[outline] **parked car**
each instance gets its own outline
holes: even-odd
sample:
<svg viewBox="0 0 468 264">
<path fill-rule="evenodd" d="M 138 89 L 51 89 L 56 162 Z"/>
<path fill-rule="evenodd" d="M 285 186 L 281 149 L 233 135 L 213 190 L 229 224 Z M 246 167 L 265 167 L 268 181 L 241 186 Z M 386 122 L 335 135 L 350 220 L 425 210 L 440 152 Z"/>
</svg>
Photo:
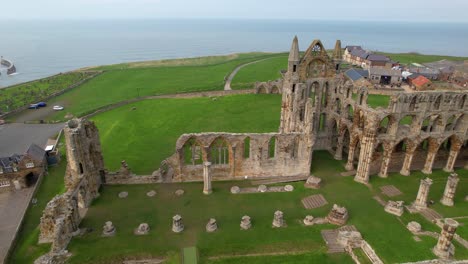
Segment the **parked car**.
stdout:
<svg viewBox="0 0 468 264">
<path fill-rule="evenodd" d="M 48 105 L 44 102 L 39 102 L 37 103 L 38 107 L 44 107 Z"/>
<path fill-rule="evenodd" d="M 27 108 L 32 109 L 38 109 L 39 108 L 38 104 L 29 104 L 31 105 Z"/>
<path fill-rule="evenodd" d="M 2 125 L 6 123 L 5 120 L 1 119 L 0 120 L 0 125 Z"/>
<path fill-rule="evenodd" d="M 54 107 L 53 105 L 53 110 L 58 111 L 60 111 L 64 109 L 64 107 L 59 105 L 55 105 Z"/>
</svg>

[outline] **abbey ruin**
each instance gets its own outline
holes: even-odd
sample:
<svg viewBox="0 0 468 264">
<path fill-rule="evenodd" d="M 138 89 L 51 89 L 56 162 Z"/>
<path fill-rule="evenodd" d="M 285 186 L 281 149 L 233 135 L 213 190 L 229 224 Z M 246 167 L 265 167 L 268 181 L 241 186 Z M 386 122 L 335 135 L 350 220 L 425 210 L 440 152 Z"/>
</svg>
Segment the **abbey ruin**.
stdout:
<svg viewBox="0 0 468 264">
<path fill-rule="evenodd" d="M 467 166 L 468 154 L 467 142 L 468 116 L 467 92 L 424 92 L 400 93 L 392 96 L 387 108 L 373 108 L 367 104 L 368 89 L 355 87 L 341 75 L 337 73 L 341 63 L 341 43 L 337 42 L 332 58 L 327 53 L 320 40 L 314 40 L 301 59 L 299 52 L 298 39 L 294 38 L 289 56 L 287 71 L 282 71 L 283 79 L 270 82 L 256 83 L 256 93 L 282 93 L 281 118 L 279 132 L 259 134 L 249 133 L 238 134 L 232 133 L 206 133 L 182 135 L 176 143 L 176 153 L 163 162 L 160 170 L 163 182 L 203 180 L 203 162 L 211 162 L 211 172 L 213 180 L 240 179 L 247 177 L 264 177 L 309 175 L 315 150 L 326 150 L 332 153 L 337 160 L 347 159 L 346 170 L 351 171 L 356 170 L 355 181 L 368 184 L 370 175 L 377 174 L 381 177 L 387 177 L 389 172 L 399 172 L 403 175 L 409 175 L 411 170 L 421 170 L 426 174 L 431 174 L 433 168 L 441 168 L 450 173 L 453 168 Z"/>
<path fill-rule="evenodd" d="M 426 174 L 431 174 L 434 168 L 441 168 L 450 173 L 457 167 L 468 167 L 468 105 L 466 92 L 424 92 L 400 93 L 392 96 L 387 108 L 373 108 L 367 104 L 368 89 L 355 87 L 339 73 L 341 58 L 341 42 L 337 43 L 331 58 L 320 41 L 316 39 L 301 58 L 299 53 L 298 38 L 294 38 L 288 60 L 288 69 L 284 71 L 282 80 L 256 84 L 256 92 L 261 93 L 282 93 L 281 114 L 279 131 L 274 133 L 202 133 L 181 135 L 176 143 L 174 154 L 162 162 L 160 168 L 150 177 L 133 176 L 124 160 L 120 172 L 110 173 L 105 170 L 98 132 L 94 123 L 83 119 L 74 119 L 69 121 L 64 131 L 66 141 L 68 162 L 65 178 L 66 192 L 52 199 L 44 211 L 40 225 L 40 243 L 52 243 L 52 252 L 40 258 L 36 263 L 46 263 L 50 260 L 64 257 L 66 247 L 73 235 L 80 232 L 78 227 L 93 199 L 98 197 L 101 184 L 110 183 L 125 183 L 125 179 L 134 178 L 133 183 L 204 181 L 204 194 L 212 193 L 212 181 L 275 177 L 308 177 L 314 160 L 313 153 L 317 150 L 327 150 L 338 160 L 346 160 L 345 169 L 353 173 L 355 182 L 368 184 L 371 174 L 386 178 L 389 172 L 399 172 L 403 175 L 409 175 L 411 170 L 421 170 Z M 443 200 L 447 204 L 451 204 L 457 183 L 455 177 L 447 185 Z M 335 222 L 342 224 L 349 218 L 347 210 L 333 207 L 337 214 Z M 176 214 L 173 219 L 173 232 L 180 232 L 184 229 L 181 216 Z M 423 190 L 416 201 L 417 205 L 426 206 L 427 192 Z M 241 223 L 242 230 L 251 228 L 250 217 L 244 216 Z M 282 213 L 278 211 L 273 225 L 282 226 Z M 446 248 L 450 241 L 441 241 L 435 250 Z M 115 228 L 110 221 L 104 228 L 114 234 Z M 210 230 L 215 229 L 216 221 L 211 219 Z M 314 183 L 311 187 L 318 188 L 319 180 Z M 306 223 L 311 222 L 314 218 L 310 216 Z M 394 202 L 396 208 L 403 203 Z M 149 231 L 149 227 L 144 225 L 144 230 Z"/>
</svg>

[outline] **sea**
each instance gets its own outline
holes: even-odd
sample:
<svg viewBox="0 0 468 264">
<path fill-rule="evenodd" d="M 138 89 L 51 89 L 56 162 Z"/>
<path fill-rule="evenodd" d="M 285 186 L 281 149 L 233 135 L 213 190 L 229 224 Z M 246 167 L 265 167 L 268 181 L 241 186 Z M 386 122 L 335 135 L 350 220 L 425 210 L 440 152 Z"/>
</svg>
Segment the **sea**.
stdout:
<svg viewBox="0 0 468 264">
<path fill-rule="evenodd" d="M 314 39 L 321 39 L 326 48 L 333 49 L 337 39 L 341 39 L 343 47 L 347 45 L 360 45 L 367 50 L 393 52 L 416 52 L 426 54 L 468 56 L 468 23 L 427 23 L 403 22 L 341 21 L 296 20 L 280 20 L 176 19 L 149 19 L 141 20 L 0 20 L 0 55 L 14 62 L 18 73 L 12 76 L 7 76 L 3 69 L 0 78 L 0 88 L 84 67 L 138 61 L 194 57 L 258 51 L 269 52 L 278 52 L 289 51 L 293 36 L 298 35 L 300 50 L 305 50 Z"/>
</svg>

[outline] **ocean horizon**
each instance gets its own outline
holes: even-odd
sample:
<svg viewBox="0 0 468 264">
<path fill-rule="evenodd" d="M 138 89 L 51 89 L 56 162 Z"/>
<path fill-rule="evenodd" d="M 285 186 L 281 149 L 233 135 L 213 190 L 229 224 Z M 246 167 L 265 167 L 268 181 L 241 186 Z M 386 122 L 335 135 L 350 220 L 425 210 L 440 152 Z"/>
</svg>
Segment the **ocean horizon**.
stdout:
<svg viewBox="0 0 468 264">
<path fill-rule="evenodd" d="M 112 20 L 5 20 L 1 22 L 0 33 L 2 40 L 0 44 L 0 55 L 14 62 L 18 72 L 15 76 L 7 76 L 3 71 L 0 77 L 0 88 L 84 67 L 139 61 L 220 55 L 249 52 L 285 52 L 289 50 L 293 36 L 298 35 L 300 48 L 303 52 L 314 39 L 321 39 L 326 49 L 333 49 L 337 39 L 341 39 L 343 47 L 347 45 L 359 45 L 368 50 L 398 53 L 415 52 L 423 54 L 459 56 L 468 57 L 468 23 L 438 22 L 399 22 L 302 20 L 210 19 L 118 19 Z"/>
</svg>

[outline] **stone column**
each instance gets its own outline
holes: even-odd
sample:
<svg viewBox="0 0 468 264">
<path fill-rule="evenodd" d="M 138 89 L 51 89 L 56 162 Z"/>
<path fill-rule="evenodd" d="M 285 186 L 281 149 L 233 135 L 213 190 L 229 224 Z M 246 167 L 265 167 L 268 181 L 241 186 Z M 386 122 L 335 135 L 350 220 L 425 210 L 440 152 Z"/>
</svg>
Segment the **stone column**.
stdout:
<svg viewBox="0 0 468 264">
<path fill-rule="evenodd" d="M 405 157 L 402 168 L 400 172 L 401 175 L 408 176 L 410 175 L 410 170 L 413 156 L 414 152 L 415 151 L 407 151 L 407 154 L 406 152 Z"/>
<path fill-rule="evenodd" d="M 284 226 L 283 213 L 282 211 L 277 211 L 274 213 L 273 226 L 274 227 L 282 227 Z"/>
<path fill-rule="evenodd" d="M 454 201 L 453 201 L 455 194 L 456 188 L 459 181 L 458 175 L 456 173 L 452 173 L 448 178 L 443 197 L 442 196 L 441 203 L 447 206 L 452 206 L 454 205 Z"/>
<path fill-rule="evenodd" d="M 204 162 L 203 165 L 203 174 L 204 186 L 203 193 L 206 194 L 211 194 L 212 192 L 212 188 L 210 170 L 211 162 Z"/>
<path fill-rule="evenodd" d="M 432 180 L 429 178 L 425 178 L 427 179 L 422 179 L 420 182 L 420 187 L 415 201 L 413 204 L 416 209 L 421 210 L 427 208 L 427 200 L 430 188 L 431 184 L 432 186 Z"/>
<path fill-rule="evenodd" d="M 451 242 L 453 238 L 457 228 L 459 224 L 455 220 L 447 218 L 446 220 L 445 218 L 444 224 L 439 237 L 437 245 L 433 248 L 433 253 L 439 257 L 444 259 L 448 259 L 452 257 L 454 254 L 455 249 Z"/>
<path fill-rule="evenodd" d="M 459 151 L 461 147 L 461 143 L 457 141 L 454 141 L 450 151 L 446 166 L 445 165 L 444 171 L 449 172 L 453 172 L 453 170 Z"/>
<path fill-rule="evenodd" d="M 393 150 L 393 148 L 389 148 L 391 149 L 385 149 L 384 152 L 381 167 L 380 171 L 378 175 L 379 177 L 383 178 L 387 178 L 388 176 L 388 168 L 390 164 L 391 159 Z"/>
<path fill-rule="evenodd" d="M 343 144 L 343 136 L 340 136 L 338 139 L 338 141 L 336 151 L 334 157 L 335 160 L 342 160 Z"/>
<path fill-rule="evenodd" d="M 354 170 L 354 166 L 353 164 L 354 158 L 355 146 L 352 145 L 354 144 L 350 144 L 349 149 L 347 164 L 346 164 L 345 168 L 347 171 L 351 171 Z"/>
<path fill-rule="evenodd" d="M 435 158 L 440 145 L 434 140 L 429 140 L 428 152 L 424 167 L 422 171 L 425 174 L 432 174 L 432 169 Z"/>
<path fill-rule="evenodd" d="M 173 232 L 178 233 L 182 232 L 184 230 L 184 226 L 182 222 L 182 217 L 180 215 L 176 215 L 173 217 L 173 221 L 172 230 Z"/>
<path fill-rule="evenodd" d="M 361 183 L 367 184 L 369 181 L 370 168 L 371 162 L 375 149 L 374 142 L 375 144 L 375 131 L 371 128 L 365 130 L 365 132 L 362 140 L 361 147 L 359 161 L 356 175 L 354 180 Z"/>
</svg>

